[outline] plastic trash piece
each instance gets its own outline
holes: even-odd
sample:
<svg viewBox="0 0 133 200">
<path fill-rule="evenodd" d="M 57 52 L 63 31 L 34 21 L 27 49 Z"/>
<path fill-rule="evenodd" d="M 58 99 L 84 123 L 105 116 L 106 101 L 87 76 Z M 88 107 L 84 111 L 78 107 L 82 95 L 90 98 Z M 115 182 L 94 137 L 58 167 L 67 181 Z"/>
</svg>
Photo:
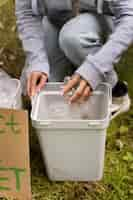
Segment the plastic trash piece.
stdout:
<svg viewBox="0 0 133 200">
<path fill-rule="evenodd" d="M 0 69 L 0 108 L 20 108 L 22 107 L 21 96 L 21 90 L 20 81 L 16 79 L 12 79 L 3 69 Z"/>
</svg>

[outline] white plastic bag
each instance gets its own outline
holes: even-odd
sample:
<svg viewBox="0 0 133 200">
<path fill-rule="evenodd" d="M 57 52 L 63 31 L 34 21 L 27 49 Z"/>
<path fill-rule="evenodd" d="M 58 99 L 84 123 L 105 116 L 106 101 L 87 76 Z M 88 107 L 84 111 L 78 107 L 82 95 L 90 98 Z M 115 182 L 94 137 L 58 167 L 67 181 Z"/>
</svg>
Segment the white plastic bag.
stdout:
<svg viewBox="0 0 133 200">
<path fill-rule="evenodd" d="M 21 92 L 21 88 L 20 81 L 17 79 L 12 79 L 6 72 L 1 69 L 0 70 L 0 108 L 7 108 L 20 109 L 22 107 Z"/>
</svg>

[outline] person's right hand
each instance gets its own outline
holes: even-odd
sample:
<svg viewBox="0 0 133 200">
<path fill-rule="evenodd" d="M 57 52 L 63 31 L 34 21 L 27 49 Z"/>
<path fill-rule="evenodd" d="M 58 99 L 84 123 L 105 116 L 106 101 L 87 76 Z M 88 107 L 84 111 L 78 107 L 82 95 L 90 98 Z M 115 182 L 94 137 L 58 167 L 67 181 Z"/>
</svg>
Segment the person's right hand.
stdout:
<svg viewBox="0 0 133 200">
<path fill-rule="evenodd" d="M 48 78 L 47 74 L 43 73 L 44 72 L 35 71 L 31 73 L 28 78 L 27 83 L 27 93 L 29 97 L 32 97 L 33 96 L 42 89 L 47 81 Z"/>
</svg>

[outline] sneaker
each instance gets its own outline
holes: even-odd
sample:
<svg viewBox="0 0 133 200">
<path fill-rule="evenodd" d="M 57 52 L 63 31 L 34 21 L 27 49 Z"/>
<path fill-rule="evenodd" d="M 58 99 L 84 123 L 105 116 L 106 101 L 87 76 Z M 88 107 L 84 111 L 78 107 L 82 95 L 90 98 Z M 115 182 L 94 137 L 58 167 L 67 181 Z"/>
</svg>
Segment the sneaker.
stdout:
<svg viewBox="0 0 133 200">
<path fill-rule="evenodd" d="M 130 96 L 129 98 L 128 91 L 128 87 L 126 82 L 118 81 L 116 85 L 112 90 L 112 102 L 111 111 L 112 115 L 111 118 L 113 119 L 120 114 L 128 111 L 130 107 L 131 103 Z"/>
</svg>

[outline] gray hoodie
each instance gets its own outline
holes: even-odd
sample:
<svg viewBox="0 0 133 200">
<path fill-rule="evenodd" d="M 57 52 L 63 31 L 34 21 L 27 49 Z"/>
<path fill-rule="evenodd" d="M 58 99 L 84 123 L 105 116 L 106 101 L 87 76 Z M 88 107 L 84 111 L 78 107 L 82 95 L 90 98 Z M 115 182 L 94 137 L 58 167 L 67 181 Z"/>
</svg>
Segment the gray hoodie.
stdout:
<svg viewBox="0 0 133 200">
<path fill-rule="evenodd" d="M 96 53 L 95 56 L 89 54 L 83 63 L 78 69 L 77 72 L 88 81 L 91 85 L 94 90 L 103 79 L 103 75 L 105 77 L 108 72 L 112 71 L 114 63 L 128 47 L 132 44 L 133 40 L 133 0 L 105 0 L 98 0 L 97 9 L 96 7 L 98 13 L 102 14 L 103 2 L 104 1 L 108 4 L 108 6 L 113 14 L 114 14 L 115 28 L 114 32 L 110 36 L 99 52 Z M 49 67 L 48 60 L 45 48 L 44 33 L 42 26 L 42 17 L 40 13 L 41 8 L 37 10 L 37 6 L 38 0 L 16 0 L 16 9 L 17 23 L 20 37 L 23 43 L 23 46 L 28 58 L 30 67 L 29 68 L 30 72 L 35 71 L 41 71 L 47 73 L 49 76 Z M 88 2 L 87 0 L 80 0 L 85 3 Z M 93 3 L 94 0 L 89 1 Z M 49 0 L 51 3 L 53 0 Z M 55 4 L 56 4 L 56 0 L 54 0 Z M 44 9 L 43 11 L 42 11 L 44 16 Z"/>
</svg>

